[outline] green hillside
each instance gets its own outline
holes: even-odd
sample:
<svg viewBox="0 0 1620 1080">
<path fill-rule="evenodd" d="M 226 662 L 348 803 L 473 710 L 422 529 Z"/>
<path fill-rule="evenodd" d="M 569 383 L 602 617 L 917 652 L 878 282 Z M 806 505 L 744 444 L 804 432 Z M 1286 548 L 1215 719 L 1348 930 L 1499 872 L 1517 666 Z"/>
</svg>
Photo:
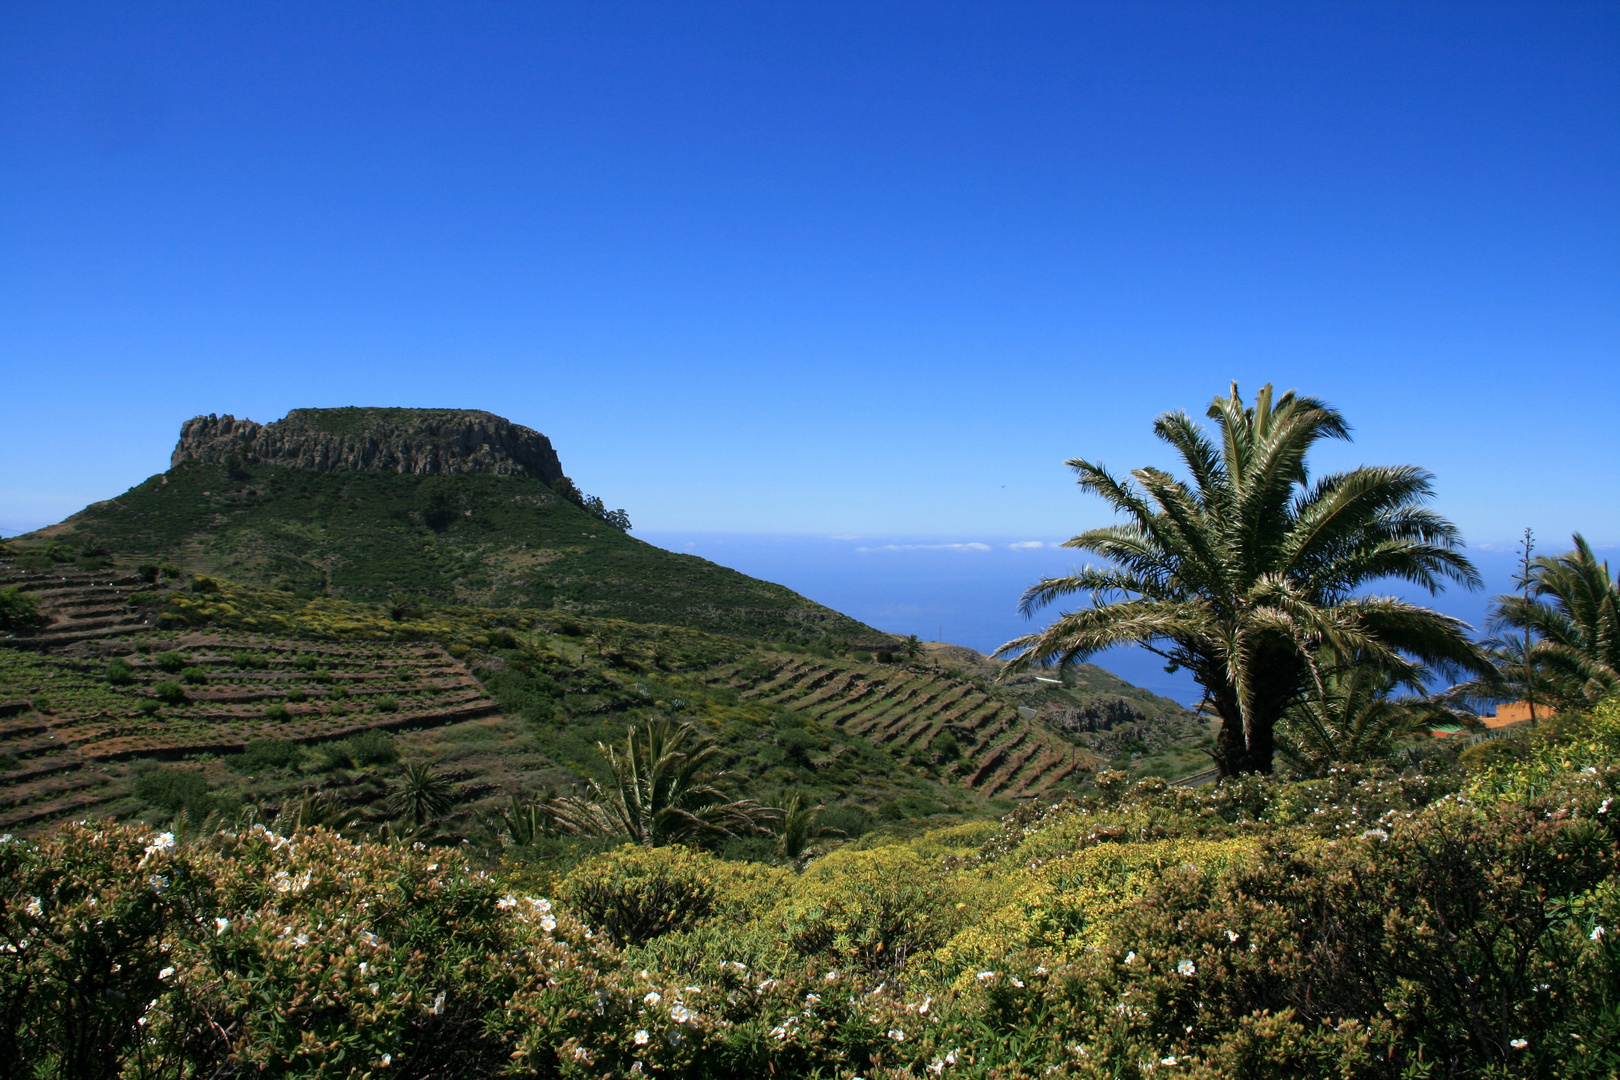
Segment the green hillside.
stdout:
<svg viewBox="0 0 1620 1080">
<path fill-rule="evenodd" d="M 577 506 L 534 477 L 480 474 L 422 476 L 372 471 L 318 472 L 272 466 L 226 466 L 192 462 L 178 466 L 45 530 L 15 539 L 12 544 L 40 563 L 53 542 L 73 551 L 106 549 L 125 561 L 168 561 L 186 570 L 301 594 L 376 601 L 402 596 L 438 603 L 556 609 L 581 615 L 693 627 L 719 633 L 808 644 L 829 641 L 886 649 L 891 637 L 786 589 L 690 555 L 672 553 L 636 539 Z"/>
</svg>

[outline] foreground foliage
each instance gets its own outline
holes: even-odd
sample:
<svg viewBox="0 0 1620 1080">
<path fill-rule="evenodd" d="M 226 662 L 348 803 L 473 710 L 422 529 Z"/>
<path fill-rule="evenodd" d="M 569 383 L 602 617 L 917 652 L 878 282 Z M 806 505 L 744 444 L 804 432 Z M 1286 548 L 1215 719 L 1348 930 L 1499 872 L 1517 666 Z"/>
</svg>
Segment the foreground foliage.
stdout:
<svg viewBox="0 0 1620 1080">
<path fill-rule="evenodd" d="M 1104 775 L 1100 794 L 885 844 L 848 843 L 798 869 L 727 860 L 683 847 L 625 846 L 585 860 L 559 880 L 522 863 L 483 868 L 444 848 L 352 841 L 317 826 L 284 834 L 258 825 L 189 841 L 143 827 L 75 825 L 41 840 L 0 842 L 0 1076 L 393 1076 L 1340 1077 L 1611 1076 L 1620 1065 L 1620 702 L 1494 742 L 1465 769 L 1340 769 L 1304 782 L 1252 776 L 1201 791 Z"/>
</svg>

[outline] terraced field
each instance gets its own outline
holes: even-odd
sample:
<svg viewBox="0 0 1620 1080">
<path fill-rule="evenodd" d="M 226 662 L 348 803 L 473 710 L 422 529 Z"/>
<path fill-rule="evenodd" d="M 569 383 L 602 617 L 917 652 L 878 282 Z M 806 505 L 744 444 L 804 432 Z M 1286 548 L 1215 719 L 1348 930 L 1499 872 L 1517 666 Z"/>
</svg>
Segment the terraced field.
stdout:
<svg viewBox="0 0 1620 1080">
<path fill-rule="evenodd" d="M 46 624 L 31 633 L 14 637 L 0 635 L 0 643 L 34 649 L 69 650 L 94 654 L 98 644 L 150 629 L 143 614 L 129 602 L 136 594 L 157 591 L 131 573 L 115 570 L 89 571 L 69 566 L 46 572 L 30 572 L 0 562 L 0 587 L 19 585 L 37 600 Z"/>
<path fill-rule="evenodd" d="M 143 635 L 132 654 L 111 661 L 0 649 L 0 685 L 23 697 L 0 705 L 0 754 L 13 764 L 0 774 L 0 829 L 33 826 L 70 814 L 91 814 L 122 794 L 108 787 L 104 763 L 131 758 L 176 758 L 199 752 L 234 753 L 258 738 L 308 743 L 339 739 L 370 728 L 401 729 L 434 727 L 491 715 L 497 707 L 463 665 L 433 644 L 359 644 L 297 641 L 246 635 Z"/>
<path fill-rule="evenodd" d="M 957 782 L 991 797 L 1016 798 L 1039 796 L 1100 766 L 1098 757 L 1039 728 L 1013 705 L 978 688 L 973 682 L 948 676 L 939 670 L 784 655 L 781 659 L 763 663 L 757 659 L 710 669 L 703 681 L 737 691 L 743 699 L 792 710 L 861 735 L 898 752 L 937 750 L 942 735 L 949 733 L 960 755 L 950 773 Z"/>
</svg>

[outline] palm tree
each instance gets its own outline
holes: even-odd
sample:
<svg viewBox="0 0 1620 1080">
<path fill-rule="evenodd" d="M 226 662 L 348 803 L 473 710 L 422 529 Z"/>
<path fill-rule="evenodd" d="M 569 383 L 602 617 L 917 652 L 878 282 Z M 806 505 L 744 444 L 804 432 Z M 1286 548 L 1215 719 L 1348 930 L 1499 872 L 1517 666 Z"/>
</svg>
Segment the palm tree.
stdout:
<svg viewBox="0 0 1620 1080">
<path fill-rule="evenodd" d="M 908 661 L 916 661 L 923 653 L 922 642 L 918 635 L 912 634 L 907 636 L 902 645 L 902 652 Z"/>
<path fill-rule="evenodd" d="M 401 774 L 392 784 L 388 802 L 391 809 L 409 820 L 413 828 L 420 830 L 430 821 L 446 812 L 454 804 L 454 789 L 451 781 L 425 763 L 406 764 Z"/>
<path fill-rule="evenodd" d="M 782 811 L 782 816 L 777 825 L 777 855 L 795 861 L 815 855 L 819 852 L 813 843 L 820 839 L 842 837 L 846 835 L 840 830 L 820 825 L 819 819 L 824 806 L 804 806 L 800 795 L 795 794 Z"/>
<path fill-rule="evenodd" d="M 612 777 L 610 786 L 591 780 L 589 797 L 565 796 L 550 803 L 551 814 L 561 828 L 582 835 L 606 837 L 621 836 L 650 848 L 672 843 L 686 843 L 767 831 L 765 826 L 782 812 L 750 800 L 736 799 L 728 789 L 736 775 L 715 770 L 720 749 L 690 724 L 662 720 L 639 731 L 629 727 L 622 749 L 598 743 L 598 749 Z"/>
<path fill-rule="evenodd" d="M 1620 688 L 1620 585 L 1610 575 L 1607 562 L 1598 560 L 1581 534 L 1573 535 L 1574 550 L 1558 556 L 1540 556 L 1531 564 L 1529 596 L 1507 595 L 1497 597 L 1491 624 L 1494 630 L 1530 631 L 1535 637 L 1521 670 L 1533 672 L 1535 696 L 1558 708 L 1582 707 Z M 1505 650 L 1508 642 L 1505 637 L 1496 644 Z M 1510 663 L 1503 671 L 1513 671 Z"/>
<path fill-rule="evenodd" d="M 1318 659 L 1323 670 L 1321 691 L 1300 699 L 1286 711 L 1277 729 L 1277 750 L 1294 770 L 1318 777 L 1334 764 L 1368 762 L 1391 757 L 1402 740 L 1439 724 L 1468 723 L 1470 719 L 1429 698 L 1420 696 L 1393 697 L 1397 685 L 1387 672 L 1375 665 L 1359 664 L 1332 666 L 1331 656 Z"/>
<path fill-rule="evenodd" d="M 1478 588 L 1479 574 L 1463 555 L 1457 528 L 1423 506 L 1432 493 L 1430 474 L 1413 466 L 1363 467 L 1310 480 L 1305 459 L 1318 440 L 1350 438 L 1344 417 L 1318 399 L 1263 388 L 1247 408 L 1233 383 L 1229 397 L 1216 397 L 1206 413 L 1219 430 L 1218 444 L 1184 412 L 1165 413 L 1154 423 L 1155 434 L 1177 451 L 1191 476 L 1190 485 L 1155 467 L 1137 469 L 1124 481 L 1086 459 L 1070 460 L 1083 489 L 1103 497 L 1127 522 L 1079 534 L 1064 545 L 1100 555 L 1115 564 L 1042 580 L 1024 594 L 1020 609 L 1027 615 L 1064 595 L 1089 594 L 1090 606 L 1064 613 L 1044 631 L 1007 642 L 996 655 L 1012 655 L 1009 672 L 1037 663 L 1073 664 L 1115 645 L 1138 644 L 1165 658 L 1167 670 L 1190 670 L 1222 723 L 1213 757 L 1221 775 L 1272 771 L 1275 727 L 1289 708 L 1322 685 L 1316 653 L 1323 648 L 1342 661 L 1376 664 L 1398 682 L 1413 682 L 1426 663 L 1480 669 L 1487 663 L 1458 620 L 1394 598 L 1356 594 L 1372 582 L 1394 577 L 1436 593 L 1447 579 Z"/>
</svg>

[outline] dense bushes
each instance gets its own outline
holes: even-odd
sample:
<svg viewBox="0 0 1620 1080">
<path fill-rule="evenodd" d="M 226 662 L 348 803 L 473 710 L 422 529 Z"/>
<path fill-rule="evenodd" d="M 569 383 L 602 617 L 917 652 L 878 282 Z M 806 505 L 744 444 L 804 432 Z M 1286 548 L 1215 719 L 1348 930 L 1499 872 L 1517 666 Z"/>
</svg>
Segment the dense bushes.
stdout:
<svg viewBox="0 0 1620 1080">
<path fill-rule="evenodd" d="M 1620 709 L 1608 705 L 1589 720 L 1551 726 L 1481 773 L 1344 771 L 1302 784 L 1261 777 L 1202 791 L 1102 777 L 1107 794 L 886 844 L 870 836 L 813 862 L 802 873 L 685 850 L 626 846 L 585 859 L 539 899 L 532 865 L 482 871 L 442 849 L 349 842 L 319 829 L 281 838 L 256 829 L 177 846 L 143 828 L 71 826 L 40 842 L 0 842 L 0 1076 L 158 1074 L 179 1057 L 198 1075 L 606 1076 L 1127 1077 L 1610 1077 L 1620 1061 L 1620 766 Z M 147 793 L 188 807 L 209 797 L 199 774 L 168 768 L 144 773 Z M 86 1038 L 111 1050 L 87 1064 Z"/>
</svg>

